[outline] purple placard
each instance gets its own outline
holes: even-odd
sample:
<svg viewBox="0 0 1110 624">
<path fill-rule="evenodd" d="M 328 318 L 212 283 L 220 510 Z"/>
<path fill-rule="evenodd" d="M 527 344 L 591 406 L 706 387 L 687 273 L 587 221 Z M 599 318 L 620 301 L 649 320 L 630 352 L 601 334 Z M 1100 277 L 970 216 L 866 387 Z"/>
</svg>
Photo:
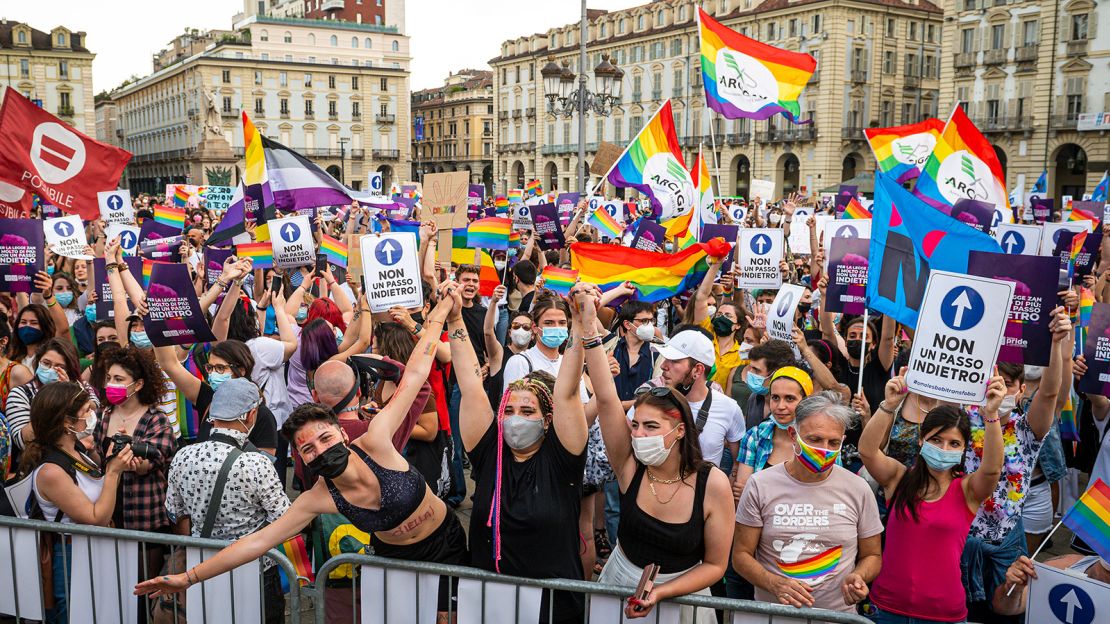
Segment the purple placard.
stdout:
<svg viewBox="0 0 1110 624">
<path fill-rule="evenodd" d="M 105 270 L 105 260 L 101 258 L 93 258 L 93 287 L 97 294 L 96 309 L 96 316 L 98 320 L 110 320 L 114 318 L 114 300 L 112 291 L 108 282 Z M 142 259 L 137 256 L 124 256 L 124 261 L 127 265 L 129 271 L 137 280 L 141 280 L 142 274 Z M 127 302 L 129 311 L 135 309 L 129 299 Z"/>
<path fill-rule="evenodd" d="M 666 230 L 663 226 L 647 219 L 642 219 L 638 228 L 631 242 L 630 247 L 634 249 L 640 249 L 655 252 L 662 251 L 665 238 Z"/>
<path fill-rule="evenodd" d="M 1088 234 L 1080 251 L 1076 259 L 1074 270 L 1075 276 L 1083 276 L 1091 274 L 1096 263 L 1101 245 L 1103 234 L 1100 226 L 1096 224 L 1094 230 Z"/>
<path fill-rule="evenodd" d="M 1084 353 L 1087 372 L 1079 381 L 1077 389 L 1081 392 L 1106 396 L 1110 396 L 1110 304 L 1095 303 L 1093 309 L 1084 348 Z"/>
<path fill-rule="evenodd" d="M 1043 224 L 1048 221 L 1052 221 L 1052 215 L 1054 211 L 1054 198 L 1042 198 L 1034 196 L 1030 198 L 1030 206 L 1032 207 L 1034 219 L 1037 224 Z"/>
<path fill-rule="evenodd" d="M 155 346 L 188 345 L 200 342 L 213 342 L 215 338 L 203 314 L 186 266 L 182 264 L 156 263 L 153 267 L 147 291 L 147 306 L 149 311 L 143 320 L 149 338 Z"/>
<path fill-rule="evenodd" d="M 948 215 L 984 233 L 990 231 L 995 211 L 995 205 L 990 203 L 966 198 L 962 198 L 956 201 Z"/>
<path fill-rule="evenodd" d="M 1016 284 L 998 360 L 1036 366 L 1048 366 L 1051 349 L 1051 334 L 1049 330 L 1052 309 L 1057 306 L 1056 275 L 1058 260 L 1052 257 L 1021 255 L 1012 255 L 973 251 L 969 255 L 968 274 L 976 276 L 1009 281 Z"/>
<path fill-rule="evenodd" d="M 482 206 L 484 202 L 484 197 L 485 187 L 481 184 L 470 184 L 468 195 L 468 219 L 473 220 L 477 219 L 482 211 Z"/>
<path fill-rule="evenodd" d="M 852 198 L 857 196 L 858 190 L 858 186 L 854 185 L 845 185 L 841 184 L 839 188 L 838 192 L 835 198 L 836 213 L 838 217 L 844 210 Z"/>
<path fill-rule="evenodd" d="M 209 247 L 206 246 L 204 252 L 206 275 L 206 281 L 207 287 L 211 287 L 221 275 L 224 262 L 230 257 L 234 255 L 234 249 L 224 249 Z"/>
<path fill-rule="evenodd" d="M 556 200 L 556 205 L 558 209 L 559 221 L 560 225 L 564 227 L 569 224 L 580 197 L 580 193 L 577 192 L 559 193 Z"/>
<path fill-rule="evenodd" d="M 181 234 L 167 238 L 159 239 L 150 239 L 140 244 L 139 249 L 139 255 L 148 259 L 165 262 L 174 262 L 180 259 L 180 251 L 184 238 Z"/>
<path fill-rule="evenodd" d="M 1099 201 L 1086 201 L 1072 200 L 1072 211 L 1080 210 L 1089 213 L 1099 220 L 1095 224 L 1096 230 L 1103 217 L 1106 203 Z"/>
<path fill-rule="evenodd" d="M 20 219 L 2 218 L 0 222 L 0 292 L 23 293 L 32 293 L 34 276 L 37 272 L 43 270 L 44 264 L 45 245 L 42 221 L 37 219 Z"/>
<path fill-rule="evenodd" d="M 565 248 L 565 239 L 559 219 L 558 210 L 554 204 L 538 204 L 531 207 L 531 217 L 539 245 L 544 250 Z"/>
<path fill-rule="evenodd" d="M 705 243 L 714 238 L 720 237 L 734 247 L 738 236 L 738 231 L 739 227 L 736 225 L 712 224 L 702 224 L 699 234 L 699 242 Z M 729 272 L 733 264 L 735 254 L 730 252 L 723 264 L 721 269 L 721 273 Z"/>
<path fill-rule="evenodd" d="M 864 313 L 866 305 L 866 291 L 870 239 L 834 237 L 831 241 L 829 253 L 828 281 L 825 301 L 822 302 L 828 312 L 859 315 Z"/>
</svg>

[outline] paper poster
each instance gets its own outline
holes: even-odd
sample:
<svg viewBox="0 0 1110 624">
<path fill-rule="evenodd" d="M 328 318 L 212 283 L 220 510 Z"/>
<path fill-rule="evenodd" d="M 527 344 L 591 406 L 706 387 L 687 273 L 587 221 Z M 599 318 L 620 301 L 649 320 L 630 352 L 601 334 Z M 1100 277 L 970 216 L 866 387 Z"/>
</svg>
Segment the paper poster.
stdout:
<svg viewBox="0 0 1110 624">
<path fill-rule="evenodd" d="M 369 190 L 377 194 L 384 194 L 383 175 L 381 172 L 371 172 L 367 174 L 367 186 Z"/>
<path fill-rule="evenodd" d="M 969 254 L 968 273 L 976 276 L 1012 282 L 1014 286 L 1014 296 L 1009 310 L 1004 340 L 999 352 L 999 361 L 1038 366 L 1048 366 L 1052 341 L 1049 325 L 1052 319 L 1051 312 L 1057 305 L 1056 287 L 1058 262 L 1055 258 L 1025 255 L 1015 256 L 987 252 L 973 251 Z"/>
<path fill-rule="evenodd" d="M 134 587 L 139 581 L 139 554 L 137 542 L 78 535 L 72 535 L 72 570 L 69 589 L 69 608 L 71 614 L 81 614 L 81 619 L 91 622 L 138 622 L 139 598 L 133 594 Z"/>
<path fill-rule="evenodd" d="M 156 346 L 185 345 L 216 340 L 203 313 L 186 265 L 174 263 L 154 263 L 147 289 L 147 305 L 149 312 L 144 318 L 144 325 L 152 343 Z"/>
<path fill-rule="evenodd" d="M 482 208 L 484 200 L 484 195 L 485 187 L 481 184 L 469 184 L 467 204 L 468 208 L 468 219 L 473 220 L 479 218 Z"/>
<path fill-rule="evenodd" d="M 995 237 L 1001 247 L 1006 254 L 1017 255 L 1038 255 L 1042 233 L 1042 227 L 1037 225 L 1016 224 L 1002 223 L 995 230 Z"/>
<path fill-rule="evenodd" d="M 739 201 L 735 201 L 725 207 L 725 211 L 728 215 L 734 224 L 742 224 L 747 215 L 747 206 Z"/>
<path fill-rule="evenodd" d="M 825 222 L 824 231 L 818 234 L 822 236 L 823 246 L 826 251 L 826 268 L 828 264 L 828 252 L 831 248 L 833 238 L 858 238 L 870 241 L 872 220 L 868 219 L 838 219 Z"/>
<path fill-rule="evenodd" d="M 794 284 L 783 284 L 766 314 L 766 331 L 771 338 L 784 341 L 792 345 L 794 344 L 792 333 L 795 324 L 794 320 L 797 307 L 805 291 L 804 287 Z"/>
<path fill-rule="evenodd" d="M 79 215 L 68 215 L 60 217 L 48 219 L 42 222 L 46 243 L 51 246 L 51 250 L 58 255 L 78 259 L 92 259 L 86 252 L 88 244 L 83 223 Z"/>
<path fill-rule="evenodd" d="M 756 178 L 751 178 L 749 185 L 749 194 L 753 200 L 757 197 L 764 202 L 770 202 L 775 200 L 776 186 L 774 180 L 764 180 Z"/>
<path fill-rule="evenodd" d="M 512 226 L 514 230 L 520 230 L 531 231 L 533 228 L 531 213 L 533 206 L 517 203 L 510 206 L 510 211 L 512 222 Z"/>
<path fill-rule="evenodd" d="M 543 590 L 539 588 L 469 579 L 460 579 L 458 583 L 458 621 L 488 624 L 534 624 L 538 621 Z"/>
<path fill-rule="evenodd" d="M 120 189 L 113 191 L 101 191 L 97 193 L 100 209 L 101 219 L 107 224 L 133 225 L 135 221 L 134 211 L 129 189 Z"/>
<path fill-rule="evenodd" d="M 440 575 L 421 574 L 404 570 L 365 566 L 360 566 L 359 580 L 361 595 L 361 624 L 436 624 Z"/>
<path fill-rule="evenodd" d="M 261 584 L 262 568 L 259 560 L 254 560 L 240 566 L 231 571 L 191 586 L 186 591 L 186 603 L 187 617 L 188 621 L 209 622 L 257 622 L 263 622 Z M 188 570 L 205 560 L 212 558 L 219 550 L 188 548 L 186 554 Z"/>
<path fill-rule="evenodd" d="M 110 320 L 114 318 L 114 302 L 113 293 L 110 287 L 105 269 L 105 259 L 96 257 L 93 261 L 93 286 L 98 295 L 96 303 L 96 319 L 101 320 Z M 143 260 L 136 256 L 125 256 L 124 261 L 128 266 L 128 270 L 137 281 L 142 279 Z M 134 306 L 128 301 L 128 309 L 133 310 Z"/>
<path fill-rule="evenodd" d="M 236 253 L 231 249 L 225 249 L 205 246 L 204 251 L 204 263 L 206 279 L 206 287 L 211 287 L 219 278 L 222 274 L 222 269 L 225 261 Z"/>
<path fill-rule="evenodd" d="M 274 266 L 278 268 L 286 268 L 315 265 L 315 242 L 313 237 L 309 218 L 303 215 L 288 217 L 269 221 Z"/>
<path fill-rule="evenodd" d="M 666 229 L 662 226 L 655 222 L 647 219 L 642 219 L 629 246 L 634 249 L 639 249 L 656 252 L 663 251 L 666 234 Z"/>
<path fill-rule="evenodd" d="M 1103 624 L 1110 619 L 1110 585 L 1091 578 L 1082 573 L 1057 569 L 1038 562 L 1034 564 L 1037 577 L 1030 581 L 1026 617 L 1026 622 L 1030 624 Z"/>
<path fill-rule="evenodd" d="M 911 352 L 906 382 L 911 391 L 941 400 L 973 405 L 983 405 L 988 383 L 1003 339 L 1015 287 L 1013 282 L 978 277 L 943 271 L 932 271 L 925 292 Z"/>
<path fill-rule="evenodd" d="M 554 204 L 541 204 L 531 207 L 531 216 L 537 241 L 542 250 L 555 249 L 562 249 L 565 245 L 565 240 L 561 225 L 558 209 Z"/>
<path fill-rule="evenodd" d="M 372 312 L 383 312 L 394 306 L 409 308 L 423 307 L 423 292 L 420 274 L 416 235 L 408 232 L 365 235 L 360 240 L 364 288 Z"/>
<path fill-rule="evenodd" d="M 799 218 L 796 213 L 790 225 L 790 234 L 787 240 L 787 245 L 791 253 L 795 255 L 810 255 L 812 252 L 810 241 L 810 232 L 806 223 L 809 213 Z"/>
<path fill-rule="evenodd" d="M 5 219 L 0 219 L 0 292 L 19 293 L 31 293 L 34 289 L 33 279 L 36 273 L 43 270 L 45 260 L 44 229 L 38 220 L 24 219 Z"/>
<path fill-rule="evenodd" d="M 1054 202 L 1053 198 L 1043 198 L 1031 196 L 1029 202 L 1033 212 L 1033 218 L 1037 224 L 1043 224 L 1052 221 L 1052 216 L 1054 212 Z"/>
<path fill-rule="evenodd" d="M 828 280 L 824 311 L 862 316 L 866 307 L 866 287 L 868 276 L 868 259 L 870 242 L 868 239 L 839 237 L 833 238 L 828 254 Z"/>
<path fill-rule="evenodd" d="M 738 247 L 740 273 L 736 286 L 740 288 L 753 289 L 775 289 L 780 287 L 782 278 L 779 265 L 783 258 L 783 231 L 777 228 L 747 228 L 740 231 Z"/>
<path fill-rule="evenodd" d="M 995 204 L 972 199 L 962 198 L 957 200 L 950 213 L 952 217 L 986 234 L 992 227 L 996 209 Z"/>
<path fill-rule="evenodd" d="M 235 187 L 225 186 L 208 186 L 204 188 L 204 193 L 202 198 L 205 209 L 219 213 L 226 211 L 229 207 L 233 198 Z"/>
<path fill-rule="evenodd" d="M 1043 227 L 1043 234 L 1041 240 L 1039 255 L 1048 256 L 1053 254 L 1059 243 L 1061 231 L 1080 232 L 1090 232 L 1093 224 L 1089 221 L 1085 221 L 1054 223 L 1045 223 Z"/>
<path fill-rule="evenodd" d="M 424 211 L 424 218 L 431 218 L 437 223 L 437 230 L 449 230 L 456 227 L 465 227 L 467 223 L 466 209 L 469 192 L 470 173 L 464 171 L 460 172 L 437 173 L 427 174 L 424 179 L 422 204 Z"/>
<path fill-rule="evenodd" d="M 136 255 L 138 252 L 138 245 L 140 238 L 141 230 L 138 226 L 115 223 L 117 224 L 109 224 L 106 230 L 106 238 L 109 242 L 119 237 L 120 246 L 124 255 Z"/>
</svg>

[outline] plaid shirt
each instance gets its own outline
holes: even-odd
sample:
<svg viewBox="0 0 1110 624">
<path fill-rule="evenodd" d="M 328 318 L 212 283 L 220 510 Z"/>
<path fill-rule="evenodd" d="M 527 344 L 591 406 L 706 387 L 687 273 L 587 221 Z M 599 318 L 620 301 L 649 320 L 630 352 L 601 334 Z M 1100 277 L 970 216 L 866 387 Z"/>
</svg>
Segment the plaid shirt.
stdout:
<svg viewBox="0 0 1110 624">
<path fill-rule="evenodd" d="M 134 441 L 147 443 L 159 451 L 158 456 L 150 459 L 153 468 L 143 476 L 133 472 L 124 472 L 121 477 L 120 494 L 122 505 L 122 519 L 117 517 L 117 528 L 150 531 L 159 530 L 171 526 L 166 509 L 167 473 L 175 448 L 175 438 L 169 421 L 158 405 L 153 405 L 137 422 L 132 435 Z M 102 457 L 106 457 L 110 442 L 107 430 L 113 408 L 109 407 L 102 414 L 94 431 L 94 439 Z"/>
<path fill-rule="evenodd" d="M 737 461 L 753 468 L 754 473 L 764 469 L 773 451 L 774 446 L 773 439 L 776 428 L 773 419 L 768 418 L 755 427 L 746 431 L 740 442 Z"/>
</svg>

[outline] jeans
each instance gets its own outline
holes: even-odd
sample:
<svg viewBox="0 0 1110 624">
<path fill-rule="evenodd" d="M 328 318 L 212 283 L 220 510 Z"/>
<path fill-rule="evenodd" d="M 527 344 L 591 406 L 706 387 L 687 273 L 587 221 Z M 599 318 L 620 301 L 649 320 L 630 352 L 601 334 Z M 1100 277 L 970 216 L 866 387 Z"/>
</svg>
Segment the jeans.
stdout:
<svg viewBox="0 0 1110 624">
<path fill-rule="evenodd" d="M 460 390 L 456 382 L 451 389 L 448 406 L 450 423 L 452 431 L 452 454 L 450 470 L 452 484 L 450 493 L 446 501 L 450 505 L 457 507 L 464 499 L 466 495 L 466 486 L 462 463 L 463 449 L 459 416 L 461 397 Z"/>
<path fill-rule="evenodd" d="M 605 517 L 605 525 L 608 538 L 610 545 L 615 547 L 617 544 L 620 510 L 620 496 L 619 485 L 616 478 L 603 484 L 602 488 L 605 498 L 605 505 L 604 509 Z"/>
<path fill-rule="evenodd" d="M 506 344 L 509 319 L 509 312 L 507 306 L 499 307 L 497 319 L 495 323 L 495 334 L 500 344 L 504 345 Z M 493 301 L 490 305 L 494 305 Z"/>
<path fill-rule="evenodd" d="M 936 620 L 929 620 L 905 616 L 896 614 L 882 610 L 872 605 L 873 612 L 867 616 L 871 621 L 877 624 L 935 624 Z"/>
<path fill-rule="evenodd" d="M 1063 479 L 1067 473 L 1062 442 L 1059 431 L 1059 418 L 1057 418 L 1045 438 L 1039 451 L 1038 462 L 1042 472 L 1050 483 L 1055 483 Z"/>
<path fill-rule="evenodd" d="M 68 607 L 68 598 L 69 594 L 68 581 L 70 576 L 72 563 L 72 545 L 58 541 L 53 545 L 52 564 L 52 591 L 54 598 L 54 608 L 46 611 L 44 621 L 48 624 L 65 624 L 69 622 Z"/>
<path fill-rule="evenodd" d="M 999 544 L 992 544 L 969 534 L 961 559 L 962 578 L 969 603 L 974 602 L 989 601 L 995 589 L 1004 582 L 1006 570 L 1020 556 L 1028 554 L 1023 522 L 1019 518 L 1016 524 Z"/>
<path fill-rule="evenodd" d="M 278 567 L 274 566 L 263 572 L 263 598 L 266 624 L 282 624 L 285 619 L 285 611 L 286 601 L 282 590 Z"/>
</svg>

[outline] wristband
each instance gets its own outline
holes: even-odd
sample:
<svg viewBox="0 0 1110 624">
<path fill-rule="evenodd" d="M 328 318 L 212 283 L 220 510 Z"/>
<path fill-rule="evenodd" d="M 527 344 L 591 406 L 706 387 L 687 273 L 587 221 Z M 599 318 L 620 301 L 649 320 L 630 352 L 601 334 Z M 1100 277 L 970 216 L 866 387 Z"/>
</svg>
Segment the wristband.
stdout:
<svg viewBox="0 0 1110 624">
<path fill-rule="evenodd" d="M 44 297 L 44 299 L 46 307 L 52 307 L 58 304 L 57 303 L 57 302 L 53 297 L 47 298 Z"/>
<path fill-rule="evenodd" d="M 885 405 L 885 400 L 884 402 L 880 402 L 879 406 L 878 404 L 878 409 L 881 411 L 887 412 L 889 414 L 894 415 L 894 411 Z"/>
</svg>

